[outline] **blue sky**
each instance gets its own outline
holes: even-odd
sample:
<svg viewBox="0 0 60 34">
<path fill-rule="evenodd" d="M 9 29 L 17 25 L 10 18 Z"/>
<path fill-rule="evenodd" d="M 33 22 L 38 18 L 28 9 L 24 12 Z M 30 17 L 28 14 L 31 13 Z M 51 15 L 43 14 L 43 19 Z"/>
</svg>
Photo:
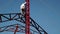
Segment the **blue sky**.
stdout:
<svg viewBox="0 0 60 34">
<path fill-rule="evenodd" d="M 60 34 L 60 26 L 59 28 L 60 24 L 60 0 L 30 0 L 30 15 L 42 28 L 48 32 L 48 34 Z M 21 3 L 25 2 L 23 1 L 25 0 L 0 0 L 0 13 L 19 13 L 20 11 L 20 7 Z M 1 34 L 2 34 L 2 33 L 1 32 Z M 7 32 L 7 34 L 8 34 L 8 33 Z M 19 33 L 18 32 L 18 34 L 19 34 Z"/>
</svg>

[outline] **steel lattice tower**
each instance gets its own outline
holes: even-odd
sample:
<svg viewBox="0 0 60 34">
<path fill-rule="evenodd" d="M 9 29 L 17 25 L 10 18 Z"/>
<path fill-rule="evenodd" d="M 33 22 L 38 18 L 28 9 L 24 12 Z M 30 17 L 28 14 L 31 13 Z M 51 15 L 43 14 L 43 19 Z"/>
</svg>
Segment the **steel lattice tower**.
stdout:
<svg viewBox="0 0 60 34">
<path fill-rule="evenodd" d="M 33 31 L 33 32 L 37 32 L 38 34 L 41 34 L 44 33 L 44 34 L 47 34 L 47 32 L 40 26 L 30 16 L 30 0 L 25 0 L 27 3 L 26 3 L 26 12 L 24 17 L 21 13 L 8 13 L 8 14 L 0 14 L 0 23 L 7 22 L 7 21 L 15 20 L 19 22 L 21 22 L 26 25 L 24 26 L 20 24 L 13 24 L 13 25 L 8 25 L 8 26 L 0 27 L 0 32 L 4 32 L 4 31 L 11 31 L 11 32 L 14 32 L 14 34 L 16 34 L 16 32 L 22 32 L 26 34 L 34 34 L 34 33 L 30 32 Z M 32 30 L 30 27 L 31 26 L 34 27 L 37 31 Z M 3 18 L 2 17 L 6 18 L 7 20 L 3 20 Z M 7 15 L 10 17 L 7 17 Z M 22 15 L 23 17 L 21 17 Z M 13 15 L 14 15 L 14 16 Z M 12 17 L 13 16 L 13 17 Z M 17 17 L 17 18 L 16 17 Z M 31 31 L 30 30 L 31 30 Z"/>
<path fill-rule="evenodd" d="M 24 0 L 27 2 L 26 5 L 26 11 L 25 15 L 26 13 L 25 18 L 26 28 L 25 28 L 26 30 L 26 34 L 30 34 L 30 0 Z"/>
</svg>

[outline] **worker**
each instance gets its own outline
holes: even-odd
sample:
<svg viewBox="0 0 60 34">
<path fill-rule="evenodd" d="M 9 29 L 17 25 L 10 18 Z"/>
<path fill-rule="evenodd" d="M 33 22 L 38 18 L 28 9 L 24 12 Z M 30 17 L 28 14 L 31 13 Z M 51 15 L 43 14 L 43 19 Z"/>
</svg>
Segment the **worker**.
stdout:
<svg viewBox="0 0 60 34">
<path fill-rule="evenodd" d="M 21 11 L 21 14 L 24 15 L 25 15 L 26 6 L 26 2 L 24 3 L 22 3 L 20 7 Z"/>
</svg>

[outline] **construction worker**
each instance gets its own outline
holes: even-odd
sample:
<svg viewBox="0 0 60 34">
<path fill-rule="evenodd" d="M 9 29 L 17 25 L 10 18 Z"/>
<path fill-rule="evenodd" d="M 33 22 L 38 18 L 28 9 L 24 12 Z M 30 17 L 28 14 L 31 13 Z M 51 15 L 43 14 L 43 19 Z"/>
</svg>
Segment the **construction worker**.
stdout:
<svg viewBox="0 0 60 34">
<path fill-rule="evenodd" d="M 23 3 L 22 3 L 20 7 L 21 11 L 21 14 L 24 15 L 25 15 L 25 13 L 26 5 L 25 7 L 26 3 L 27 2 Z"/>
</svg>

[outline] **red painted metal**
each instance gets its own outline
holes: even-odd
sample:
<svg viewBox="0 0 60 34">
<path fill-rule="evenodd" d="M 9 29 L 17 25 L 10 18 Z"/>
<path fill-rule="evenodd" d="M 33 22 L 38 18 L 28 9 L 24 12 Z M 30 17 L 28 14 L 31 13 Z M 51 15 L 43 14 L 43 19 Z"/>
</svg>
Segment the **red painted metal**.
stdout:
<svg viewBox="0 0 60 34">
<path fill-rule="evenodd" d="M 26 33 L 24 34 L 30 34 L 30 0 L 25 0 L 26 2 L 26 8 L 25 19 L 26 26 L 24 27 L 26 27 L 25 30 Z"/>
<path fill-rule="evenodd" d="M 26 13 L 25 13 L 25 17 L 20 17 L 21 16 L 21 13 L 0 14 L 0 24 L 1 22 L 6 22 L 7 21 L 15 20 L 23 23 L 24 22 L 25 26 L 24 28 L 25 28 L 25 31 L 24 30 L 22 32 L 24 31 L 25 34 L 34 34 L 32 32 L 30 32 L 30 24 L 31 24 L 31 26 L 34 26 L 35 29 L 38 31 L 37 33 L 41 34 L 42 32 L 44 32 L 44 34 L 48 34 L 42 27 L 39 26 L 30 16 L 30 1 L 29 0 L 25 0 L 27 3 L 26 3 Z M 9 31 L 12 30 L 14 32 L 14 34 L 16 34 L 16 32 L 21 31 L 21 30 L 19 30 L 19 27 L 18 24 L 16 25 L 16 29 L 12 28 L 8 29 L 8 27 L 10 27 L 11 25 L 10 26 L 6 26 L 6 27 L 0 27 L 0 32 L 3 32 L 3 31 Z M 7 20 L 3 20 L 3 18 L 2 17 L 6 18 Z M 7 17 L 3 15 L 9 15 L 9 17 Z M 12 17 L 12 15 L 16 15 Z M 18 18 L 15 18 L 17 16 Z M 25 19 L 22 19 L 22 18 L 25 18 Z M 20 18 L 19 20 L 18 18 Z M 14 29 L 14 30 L 11 29 Z M 26 20 L 24 21 L 24 20 Z M 30 23 L 30 22 L 32 22 Z M 21 19 L 21 20 L 20 19 Z M 25 23 L 26 23 L 26 24 Z M 20 25 L 20 24 L 19 24 Z M 14 25 L 13 26 L 14 26 Z M 22 26 L 23 27 L 23 26 Z M 33 31 L 33 30 L 32 30 Z M 35 31 L 34 32 L 35 32 Z"/>
<path fill-rule="evenodd" d="M 16 31 L 15 29 L 14 34 L 16 34 L 16 33 L 18 30 L 18 25 L 16 25 Z"/>
</svg>

